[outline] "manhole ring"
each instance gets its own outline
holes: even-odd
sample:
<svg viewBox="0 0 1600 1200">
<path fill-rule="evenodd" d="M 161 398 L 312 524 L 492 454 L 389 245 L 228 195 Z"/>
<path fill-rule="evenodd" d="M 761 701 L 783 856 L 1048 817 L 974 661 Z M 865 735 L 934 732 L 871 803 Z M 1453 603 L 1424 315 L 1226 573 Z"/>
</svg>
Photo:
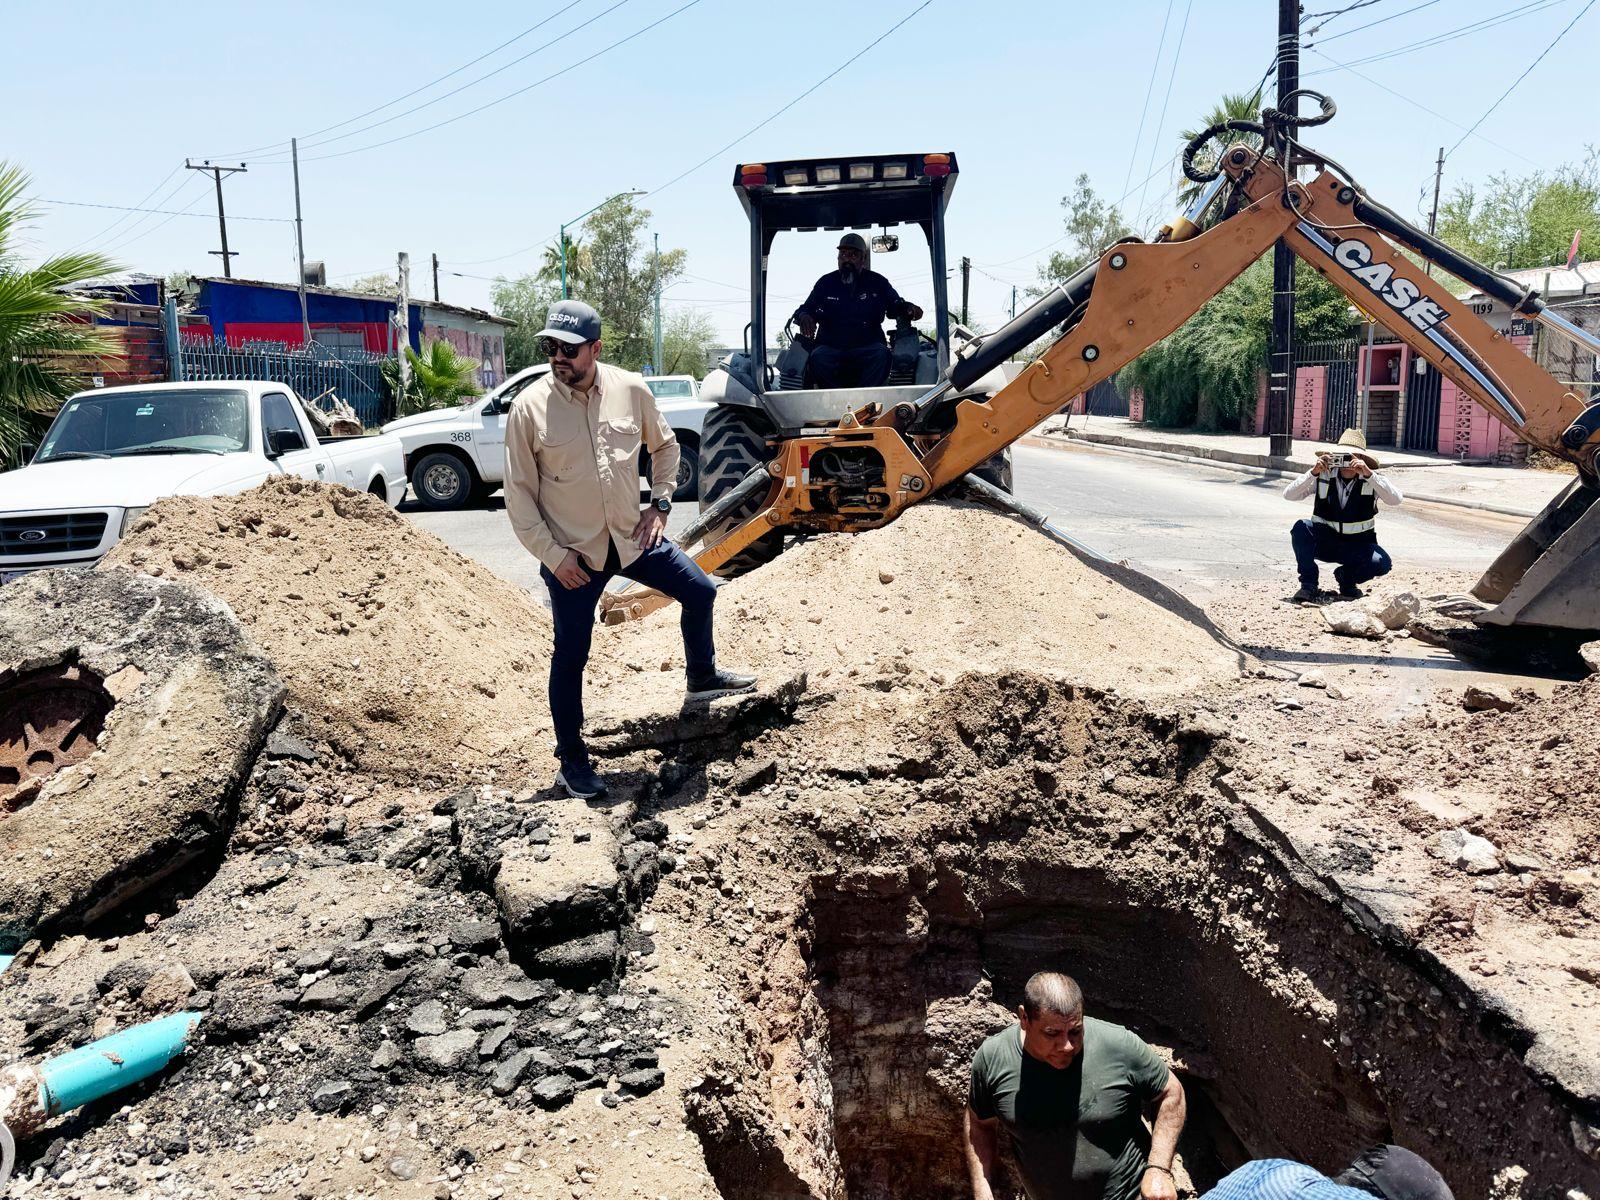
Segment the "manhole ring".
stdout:
<svg viewBox="0 0 1600 1200">
<path fill-rule="evenodd" d="M 57 665 L 14 678 L 0 685 L 0 812 L 35 794 L 43 782 L 63 768 L 86 758 L 94 751 L 106 717 L 114 703 L 97 674 L 77 665 Z"/>
</svg>

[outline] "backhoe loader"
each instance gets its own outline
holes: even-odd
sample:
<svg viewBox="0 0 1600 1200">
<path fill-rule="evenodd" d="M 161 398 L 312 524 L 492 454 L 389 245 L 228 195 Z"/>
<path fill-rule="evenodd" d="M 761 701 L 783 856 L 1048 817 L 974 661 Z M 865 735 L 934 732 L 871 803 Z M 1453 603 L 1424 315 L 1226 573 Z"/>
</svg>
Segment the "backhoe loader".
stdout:
<svg viewBox="0 0 1600 1200">
<path fill-rule="evenodd" d="M 1600 339 L 1547 306 L 1540 296 L 1464 256 L 1368 197 L 1348 169 L 1298 142 L 1298 131 L 1331 120 L 1336 105 L 1320 93 L 1300 91 L 1321 110 L 1302 118 L 1268 107 L 1259 122 L 1231 120 L 1202 131 L 1183 150 L 1183 173 L 1204 188 L 1187 211 L 1149 242 L 1124 239 L 995 332 L 957 348 L 941 378 L 912 399 L 864 404 L 831 423 L 782 432 L 768 443 L 771 458 L 719 498 L 682 536 L 703 569 L 713 573 L 755 542 L 776 532 L 852 532 L 881 527 L 990 459 L 1079 393 L 1085 392 L 1178 328 L 1281 238 L 1299 256 L 1527 443 L 1576 465 L 1578 477 L 1503 550 L 1475 586 L 1479 624 L 1600 629 L 1600 479 L 1600 403 L 1579 384 L 1563 384 L 1473 313 L 1415 259 L 1432 264 L 1598 354 Z M 973 386 L 1020 350 L 1054 331 L 1052 345 L 1001 389 L 985 394 Z M 640 616 L 667 601 L 653 592 L 614 593 L 602 607 L 608 624 Z M 1259 139 L 1223 146 L 1210 167 L 1198 163 L 1202 149 L 1229 130 Z M 781 189 L 783 181 L 752 174 L 748 187 Z"/>
</svg>

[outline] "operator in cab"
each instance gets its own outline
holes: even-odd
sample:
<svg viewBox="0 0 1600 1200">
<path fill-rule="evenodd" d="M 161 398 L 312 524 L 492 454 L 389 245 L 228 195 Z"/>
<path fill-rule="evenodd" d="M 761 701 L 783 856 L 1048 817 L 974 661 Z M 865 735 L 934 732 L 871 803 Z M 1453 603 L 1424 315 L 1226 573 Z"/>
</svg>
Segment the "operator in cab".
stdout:
<svg viewBox="0 0 1600 1200">
<path fill-rule="evenodd" d="M 920 307 L 901 298 L 887 279 L 867 267 L 867 243 L 859 233 L 846 233 L 838 244 L 838 269 L 821 277 L 792 318 L 802 334 L 818 342 L 810 354 L 811 383 L 818 388 L 881 387 L 887 380 L 892 360 L 882 325 L 888 316 L 916 321 L 924 315 Z"/>
</svg>

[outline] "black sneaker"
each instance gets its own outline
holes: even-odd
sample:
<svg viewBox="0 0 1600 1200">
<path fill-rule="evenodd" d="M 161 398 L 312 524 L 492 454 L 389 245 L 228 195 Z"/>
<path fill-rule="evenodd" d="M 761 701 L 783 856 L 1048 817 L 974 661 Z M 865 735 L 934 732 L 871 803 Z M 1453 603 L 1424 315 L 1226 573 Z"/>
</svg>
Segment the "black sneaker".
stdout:
<svg viewBox="0 0 1600 1200">
<path fill-rule="evenodd" d="M 595 771 L 590 760 L 584 759 L 562 763 L 556 778 L 557 785 L 563 788 L 571 798 L 586 800 L 605 795 L 607 791 L 605 783 Z"/>
<path fill-rule="evenodd" d="M 757 677 L 750 675 L 743 675 L 720 669 L 705 680 L 689 682 L 687 688 L 687 699 L 697 701 L 753 691 L 757 683 Z"/>
<path fill-rule="evenodd" d="M 1313 587 L 1301 586 L 1290 598 L 1291 603 L 1300 604 L 1315 603 L 1318 598 L 1318 590 Z"/>
<path fill-rule="evenodd" d="M 1342 598 L 1351 599 L 1362 598 L 1364 594 L 1359 587 L 1346 581 L 1337 570 L 1334 577 L 1338 583 L 1338 593 Z"/>
</svg>

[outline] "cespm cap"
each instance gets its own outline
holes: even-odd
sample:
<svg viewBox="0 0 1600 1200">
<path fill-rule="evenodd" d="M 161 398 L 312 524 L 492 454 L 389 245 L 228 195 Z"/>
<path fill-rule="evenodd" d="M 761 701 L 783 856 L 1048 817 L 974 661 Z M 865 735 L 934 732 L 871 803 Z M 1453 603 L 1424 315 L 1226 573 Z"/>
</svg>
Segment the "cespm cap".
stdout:
<svg viewBox="0 0 1600 1200">
<path fill-rule="evenodd" d="M 1333 1180 L 1337 1183 L 1365 1191 L 1385 1200 L 1454 1200 L 1451 1190 L 1437 1170 L 1414 1152 L 1394 1145 L 1381 1145 L 1367 1150 Z"/>
<path fill-rule="evenodd" d="M 549 308 L 544 329 L 536 336 L 549 337 L 572 344 L 576 344 L 598 340 L 601 336 L 601 317 L 594 308 L 580 301 L 568 299 L 557 302 Z"/>
<path fill-rule="evenodd" d="M 838 244 L 838 249 L 851 248 L 865 255 L 868 251 L 868 246 L 864 237 L 858 233 L 851 232 L 843 235 Z"/>
</svg>

